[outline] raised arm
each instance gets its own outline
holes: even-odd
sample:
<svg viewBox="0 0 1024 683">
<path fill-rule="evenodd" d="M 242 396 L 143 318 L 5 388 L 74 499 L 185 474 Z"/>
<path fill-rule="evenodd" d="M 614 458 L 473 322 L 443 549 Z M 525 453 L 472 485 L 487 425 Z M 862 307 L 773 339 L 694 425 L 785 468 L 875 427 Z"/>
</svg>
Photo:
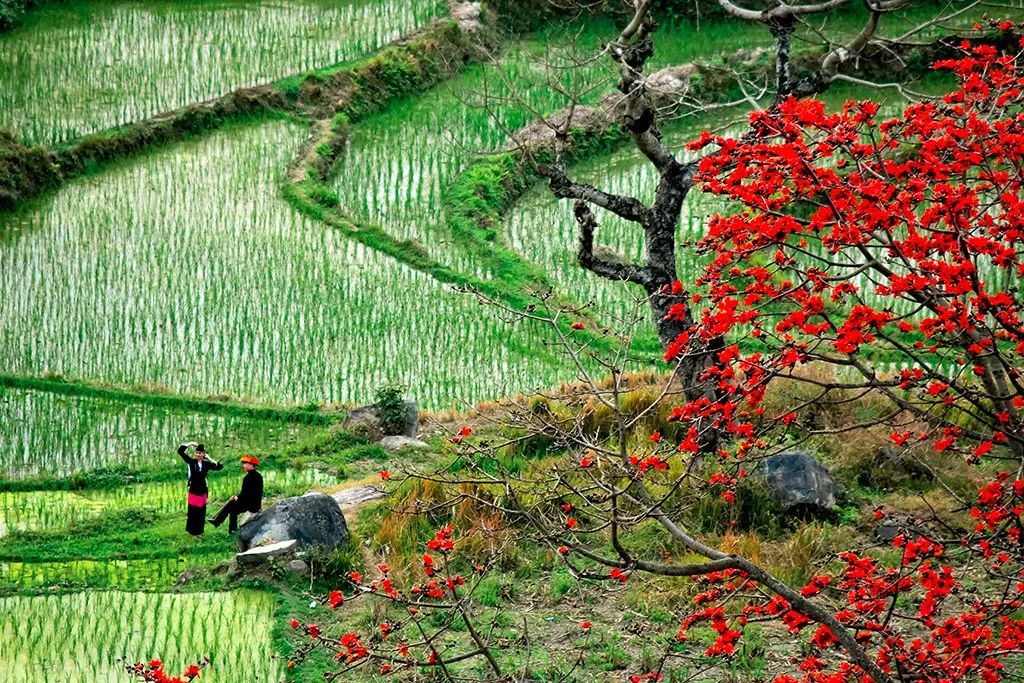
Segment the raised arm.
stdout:
<svg viewBox="0 0 1024 683">
<path fill-rule="evenodd" d="M 177 452 L 180 457 L 184 461 L 188 464 L 194 463 L 194 459 L 187 455 L 188 444 L 183 444 L 178 446 Z"/>
</svg>

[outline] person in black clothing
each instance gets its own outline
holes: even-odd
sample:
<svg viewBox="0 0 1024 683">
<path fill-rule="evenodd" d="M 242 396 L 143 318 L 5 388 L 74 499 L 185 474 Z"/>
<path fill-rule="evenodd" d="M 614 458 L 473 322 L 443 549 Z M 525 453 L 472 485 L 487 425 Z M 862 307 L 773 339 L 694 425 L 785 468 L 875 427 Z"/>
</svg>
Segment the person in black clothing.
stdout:
<svg viewBox="0 0 1024 683">
<path fill-rule="evenodd" d="M 216 527 L 223 523 L 225 518 L 229 518 L 229 533 L 234 533 L 238 526 L 238 516 L 243 512 L 259 512 L 262 504 L 263 488 L 263 480 L 261 475 L 256 469 L 260 461 L 252 455 L 246 454 L 240 460 L 245 473 L 239 493 L 231 498 L 222 508 L 215 517 L 208 520 L 210 524 Z"/>
<path fill-rule="evenodd" d="M 202 535 L 204 531 L 206 511 L 208 496 L 208 485 L 206 479 L 208 472 L 222 469 L 223 465 L 215 461 L 207 455 L 204 445 L 192 442 L 178 446 L 178 454 L 186 464 L 188 468 L 188 502 L 186 524 L 186 531 L 193 536 Z M 190 457 L 187 452 L 190 445 L 195 447 L 194 457 Z"/>
</svg>

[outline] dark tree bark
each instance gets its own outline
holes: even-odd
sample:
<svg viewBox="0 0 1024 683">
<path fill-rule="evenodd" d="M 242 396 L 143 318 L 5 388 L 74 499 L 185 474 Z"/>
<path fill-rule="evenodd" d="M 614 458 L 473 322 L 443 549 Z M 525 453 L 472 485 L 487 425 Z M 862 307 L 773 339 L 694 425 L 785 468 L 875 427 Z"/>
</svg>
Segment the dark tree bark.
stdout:
<svg viewBox="0 0 1024 683">
<path fill-rule="evenodd" d="M 590 185 L 572 181 L 566 174 L 564 156 L 568 135 L 568 124 L 556 136 L 556 161 L 546 172 L 552 192 L 558 197 L 575 199 L 574 213 L 579 229 L 577 260 L 580 266 L 603 278 L 640 285 L 646 293 L 652 320 L 662 347 L 666 348 L 694 324 L 686 294 L 672 288 L 678 277 L 676 263 L 677 251 L 676 232 L 685 200 L 694 183 L 695 163 L 681 163 L 662 139 L 657 114 L 646 88 L 642 69 L 654 51 L 651 36 L 656 26 L 648 11 L 650 0 L 638 0 L 633 21 L 608 48 L 611 56 L 619 64 L 620 78 L 616 89 L 623 95 L 618 107 L 620 125 L 629 132 L 635 145 L 657 169 L 660 176 L 653 203 L 649 206 L 634 197 L 610 194 Z M 594 243 L 598 222 L 591 206 L 598 206 L 638 226 L 644 234 L 644 259 L 638 263 L 627 263 L 595 255 Z M 721 345 L 715 342 L 707 349 L 688 354 L 678 361 L 677 374 L 687 397 L 693 400 L 707 395 L 708 388 L 701 378 L 709 364 L 709 352 Z M 710 450 L 710 441 L 704 445 Z"/>
<path fill-rule="evenodd" d="M 617 87 L 621 97 L 614 109 L 617 121 L 632 137 L 635 145 L 657 169 L 660 177 L 653 203 L 649 206 L 633 197 L 608 193 L 588 184 L 575 182 L 567 176 L 564 159 L 572 117 L 568 115 L 556 130 L 555 162 L 543 170 L 556 197 L 575 199 L 574 214 L 579 227 L 578 264 L 603 278 L 637 284 L 647 293 L 654 326 L 665 349 L 692 325 L 693 317 L 684 294 L 672 294 L 672 284 L 679 278 L 676 269 L 676 232 L 685 200 L 694 183 L 695 163 L 681 163 L 661 138 L 658 113 L 647 90 L 643 69 L 654 52 L 652 36 L 656 26 L 650 12 L 651 0 L 623 0 L 634 11 L 630 23 L 606 49 L 618 65 L 620 76 Z M 824 0 L 809 4 L 789 4 L 776 0 L 763 3 L 761 9 L 748 9 L 728 0 L 718 0 L 727 13 L 740 20 L 762 22 L 776 39 L 776 61 L 775 106 L 790 95 L 807 96 L 822 92 L 831 84 L 842 65 L 857 56 L 875 35 L 881 14 L 902 6 L 905 0 L 861 0 L 870 11 L 865 27 L 849 43 L 831 47 L 816 70 L 797 79 L 792 72 L 792 36 L 803 16 L 830 11 L 852 0 Z M 628 263 L 597 256 L 594 249 L 595 235 L 599 226 L 591 207 L 595 205 L 637 225 L 644 233 L 645 254 L 642 262 Z M 711 347 L 696 357 L 682 360 L 695 366 L 682 369 L 681 376 L 696 380 L 705 367 Z M 668 311 L 680 303 L 685 313 L 668 317 Z"/>
<path fill-rule="evenodd" d="M 654 203 L 649 207 L 636 198 L 607 193 L 590 185 L 569 180 L 565 170 L 564 151 L 568 130 L 561 131 L 554 165 L 547 170 L 551 190 L 558 197 L 575 199 L 574 212 L 579 228 L 578 264 L 604 278 L 637 284 L 643 288 L 649 299 L 652 316 L 662 346 L 666 347 L 692 324 L 689 314 L 678 319 L 666 317 L 674 304 L 686 304 L 684 297 L 672 294 L 672 285 L 678 278 L 676 268 L 676 231 L 684 201 L 694 181 L 694 164 L 681 164 L 662 140 L 657 117 L 645 87 L 642 68 L 654 51 L 650 35 L 656 26 L 641 2 L 633 21 L 610 47 L 610 53 L 620 67 L 619 91 L 622 95 L 620 122 L 633 138 L 635 144 L 657 168 L 660 176 Z M 638 225 L 644 234 L 645 255 L 643 263 L 626 263 L 598 257 L 594 249 L 594 236 L 599 225 L 590 205 L 598 206 Z"/>
</svg>

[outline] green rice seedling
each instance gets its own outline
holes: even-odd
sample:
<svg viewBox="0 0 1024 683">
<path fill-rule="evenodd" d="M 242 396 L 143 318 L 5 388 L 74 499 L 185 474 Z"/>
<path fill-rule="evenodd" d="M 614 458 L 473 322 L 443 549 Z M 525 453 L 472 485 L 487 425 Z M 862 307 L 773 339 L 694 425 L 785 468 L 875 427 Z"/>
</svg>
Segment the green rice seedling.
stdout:
<svg viewBox="0 0 1024 683">
<path fill-rule="evenodd" d="M 194 102 L 209 99 L 239 87 L 268 82 L 293 73 L 354 59 L 372 52 L 441 14 L 443 3 L 434 0 L 294 0 L 242 3 L 221 0 L 197 2 L 107 2 L 103 0 L 76 0 L 68 4 L 53 4 L 31 13 L 21 28 L 0 37 L 0 128 L 10 128 L 32 142 L 56 142 L 137 120 Z"/>
<path fill-rule="evenodd" d="M 199 556 L 186 558 L 155 558 L 124 560 L 86 560 L 43 562 L 31 562 L 13 561 L 0 562 L 0 590 L 28 593 L 55 588 L 87 588 L 99 590 L 169 590 L 182 573 L 191 567 L 197 567 L 216 560 Z"/>
<path fill-rule="evenodd" d="M 122 679 L 123 661 L 146 661 L 155 657 L 162 658 L 170 670 L 180 670 L 188 663 L 207 655 L 212 660 L 202 679 L 214 683 L 256 680 L 279 680 L 283 674 L 282 661 L 275 659 L 271 636 L 275 603 L 270 595 L 243 590 L 229 593 L 168 594 L 158 593 L 95 592 L 0 598 L 0 683 L 41 683 L 54 680 L 71 680 L 83 683 L 101 683 Z"/>
<path fill-rule="evenodd" d="M 363 120 L 355 127 L 340 160 L 335 183 L 343 212 L 355 219 L 379 225 L 396 238 L 411 240 L 426 250 L 431 257 L 462 272 L 485 278 L 494 275 L 453 240 L 445 223 L 442 203 L 447 185 L 480 153 L 501 149 L 508 145 L 508 134 L 535 119 L 536 112 L 551 113 L 568 105 L 568 100 L 544 85 L 551 79 L 590 102 L 614 85 L 614 74 L 602 63 L 592 63 L 578 70 L 565 69 L 572 58 L 595 50 L 601 34 L 587 32 L 575 25 L 551 30 L 525 43 L 516 44 L 495 63 L 472 66 L 452 80 L 416 98 L 398 102 L 381 113 Z"/>
</svg>

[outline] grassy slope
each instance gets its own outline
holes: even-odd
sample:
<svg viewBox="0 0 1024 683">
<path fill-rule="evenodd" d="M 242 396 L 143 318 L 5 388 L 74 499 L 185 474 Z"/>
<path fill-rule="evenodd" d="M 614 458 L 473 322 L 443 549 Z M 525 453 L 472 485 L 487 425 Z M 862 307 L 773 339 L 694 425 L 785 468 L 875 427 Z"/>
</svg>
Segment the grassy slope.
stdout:
<svg viewBox="0 0 1024 683">
<path fill-rule="evenodd" d="M 211 530 L 198 542 L 183 534 L 181 515 L 154 515 L 138 509 L 60 529 L 32 534 L 16 534 L 0 542 L 0 560 L 68 561 L 89 558 L 101 560 L 187 557 L 200 570 L 182 590 L 216 590 L 248 587 L 269 591 L 278 601 L 274 646 L 286 656 L 295 641 L 285 622 L 290 617 L 365 630 L 382 617 L 369 603 L 352 603 L 333 615 L 309 607 L 309 597 L 343 585 L 345 568 L 354 562 L 368 571 L 374 562 L 385 559 L 404 577 L 415 564 L 423 542 L 448 516 L 442 509 L 432 519 L 403 517 L 390 511 L 421 496 L 414 487 L 406 486 L 388 503 L 365 508 L 352 523 L 356 539 L 367 541 L 362 557 L 341 557 L 315 584 L 273 568 L 241 580 L 201 569 L 230 558 L 232 543 L 223 530 Z M 543 680 L 566 668 L 582 652 L 583 661 L 577 677 L 620 681 L 624 672 L 635 672 L 640 662 L 655 661 L 658 644 L 669 645 L 677 627 L 678 614 L 696 588 L 688 580 L 636 577 L 626 586 L 609 593 L 607 586 L 572 580 L 544 548 L 522 545 L 505 554 L 498 571 L 481 582 L 476 594 L 482 618 L 496 621 L 502 633 L 513 639 L 523 635 L 522 617 L 538 649 L 531 658 L 533 675 Z M 782 523 L 762 515 L 754 529 L 729 530 L 723 523 L 731 513 L 719 504 L 699 508 L 683 522 L 706 531 L 711 542 L 757 558 L 782 577 L 798 583 L 834 551 L 870 540 L 865 522 L 876 505 L 911 511 L 928 509 L 922 501 L 942 507 L 946 492 L 936 484 L 862 479 L 876 435 L 864 434 L 817 440 L 812 445 L 838 473 L 849 492 L 840 515 L 830 522 Z M 314 437 L 284 453 L 275 463 L 350 469 L 353 477 L 369 475 L 378 468 L 415 464 L 422 472 L 446 463 L 443 453 L 423 455 L 417 464 L 373 450 L 338 432 L 322 428 Z M 748 680 L 779 669 L 794 646 L 784 633 L 766 629 L 756 631 L 726 667 L 696 654 L 686 664 L 673 665 L 671 680 Z M 680 556 L 685 554 L 653 526 L 630 536 L 630 545 L 642 552 Z M 331 663 L 320 656 L 290 674 L 289 681 L 319 681 Z M 101 578 L 70 576 L 58 590 L 110 588 Z M 525 665 L 521 652 L 503 653 L 501 663 L 510 669 Z M 686 647 L 698 648 L 714 639 L 711 633 L 697 630 Z M 949 482 L 969 490 L 971 479 L 950 471 Z M 584 618 L 596 624 L 589 638 L 580 637 L 578 625 Z M 350 675 L 350 680 L 371 680 L 369 671 Z M 461 518 L 462 528 L 473 528 L 473 518 Z M 466 673 L 476 672 L 479 662 L 466 663 Z M 285 495 L 300 490 L 280 490 L 274 493 Z"/>
<path fill-rule="evenodd" d="M 784 671 L 800 647 L 783 628 L 754 626 L 735 656 L 728 660 L 705 658 L 700 652 L 716 638 L 706 627 L 693 630 L 686 645 L 673 645 L 679 621 L 699 587 L 690 579 L 634 575 L 625 586 L 609 588 L 609 584 L 573 580 L 550 550 L 531 544 L 514 544 L 502 554 L 496 568 L 474 590 L 480 622 L 492 623 L 510 644 L 528 634 L 535 646 L 530 659 L 530 678 L 549 681 L 568 669 L 579 654 L 584 659 L 573 680 L 618 681 L 657 662 L 659 651 L 668 646 L 689 654 L 686 660 L 673 660 L 665 673 L 669 681 L 755 681 Z M 971 524 L 963 511 L 956 511 L 943 484 L 905 478 L 872 465 L 871 457 L 886 436 L 865 429 L 857 433 L 817 438 L 807 444 L 831 467 L 847 492 L 833 519 L 814 521 L 786 519 L 768 509 L 755 491 L 742 491 L 735 507 L 713 498 L 691 508 L 680 508 L 679 520 L 715 546 L 750 557 L 790 584 L 801 586 L 818 567 L 833 560 L 838 551 L 873 544 L 870 521 L 877 506 L 925 517 L 933 508 L 955 523 Z M 369 552 L 364 554 L 362 570 L 371 575 L 374 562 L 387 561 L 399 583 L 417 579 L 419 554 L 437 526 L 453 520 L 461 534 L 473 535 L 484 521 L 465 511 L 452 519 L 444 509 L 434 511 L 430 519 L 401 515 L 417 502 L 432 507 L 445 495 L 419 486 L 399 485 L 390 501 L 362 509 L 356 527 Z M 323 609 L 313 610 L 281 586 L 280 617 L 329 625 L 332 629 L 371 632 L 388 611 L 370 602 L 352 601 L 333 614 Z M 632 532 L 626 542 L 638 555 L 685 560 L 688 553 L 653 523 Z M 944 484 L 965 493 L 970 492 L 983 472 L 936 459 Z M 315 659 L 291 674 L 290 681 L 319 681 L 332 663 Z M 849 413 L 813 416 L 810 426 L 865 417 L 874 408 L 868 404 L 849 407 Z M 460 550 L 457 570 L 471 577 L 473 564 L 483 559 L 476 542 L 467 542 Z M 503 668 L 520 671 L 526 664 L 522 652 L 512 647 L 498 656 Z M 482 673 L 482 662 L 470 661 L 459 670 L 467 676 Z M 283 652 L 302 638 L 281 629 Z M 373 680 L 370 669 L 347 674 L 345 680 Z M 898 564 L 898 556 L 884 550 L 877 555 L 882 564 Z M 582 638 L 578 625 L 584 619 L 595 623 L 589 638 Z M 339 576 L 327 586 L 344 587 L 344 578 Z M 500 545 L 502 531 L 487 533 Z M 447 640 L 457 642 L 461 636 L 458 628 Z M 728 525 L 730 517 L 741 520 L 738 528 Z M 495 435 L 485 431 L 478 436 L 485 440 Z M 771 396 L 772 401 L 787 401 L 785 396 Z M 738 513 L 754 509 L 753 518 Z"/>
</svg>

